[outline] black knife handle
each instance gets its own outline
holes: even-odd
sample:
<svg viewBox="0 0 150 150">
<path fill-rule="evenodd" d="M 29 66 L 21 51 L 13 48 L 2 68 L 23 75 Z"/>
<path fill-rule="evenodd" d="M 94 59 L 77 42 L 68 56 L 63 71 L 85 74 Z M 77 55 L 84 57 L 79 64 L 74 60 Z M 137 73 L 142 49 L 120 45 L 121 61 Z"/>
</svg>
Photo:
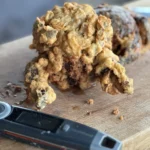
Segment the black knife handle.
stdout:
<svg viewBox="0 0 150 150">
<path fill-rule="evenodd" d="M 15 106 L 12 106 L 7 103 L 3 102 L 0 101 L 0 135 L 6 137 L 13 139 L 12 138 L 16 139 L 20 141 L 25 142 L 32 145 L 37 146 L 51 150 L 121 150 L 122 145 L 120 141 L 104 133 L 97 130 L 76 122 L 71 121 L 66 119 L 51 115 L 50 115 L 24 108 Z"/>
</svg>

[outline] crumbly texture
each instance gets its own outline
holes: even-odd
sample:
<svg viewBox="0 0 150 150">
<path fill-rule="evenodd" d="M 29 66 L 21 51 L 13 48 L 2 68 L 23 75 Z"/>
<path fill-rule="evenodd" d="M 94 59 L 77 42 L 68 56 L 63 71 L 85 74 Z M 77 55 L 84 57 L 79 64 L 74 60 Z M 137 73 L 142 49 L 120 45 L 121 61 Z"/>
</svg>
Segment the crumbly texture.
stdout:
<svg viewBox="0 0 150 150">
<path fill-rule="evenodd" d="M 76 86 L 82 89 L 88 89 L 91 85 L 91 81 L 93 78 L 97 80 L 101 83 L 103 90 L 111 94 L 124 93 L 133 93 L 133 80 L 127 77 L 125 71 L 124 67 L 119 63 L 119 58 L 112 51 L 112 42 L 113 30 L 111 24 L 111 20 L 104 16 L 100 15 L 98 16 L 90 5 L 84 4 L 81 5 L 76 3 L 65 3 L 63 7 L 56 6 L 50 11 L 49 11 L 43 16 L 37 19 L 34 24 L 33 29 L 33 42 L 29 48 L 36 49 L 39 54 L 39 56 L 29 63 L 26 68 L 25 75 L 25 83 L 28 89 L 28 99 L 36 101 L 38 107 L 43 108 L 45 107 L 47 103 L 51 103 L 55 100 L 56 96 L 55 92 L 49 85 L 49 83 L 55 83 L 59 89 L 64 90 L 68 89 L 72 87 Z"/>
<path fill-rule="evenodd" d="M 129 63 L 135 60 L 140 54 L 142 50 L 142 41 L 140 36 L 138 27 L 135 20 L 131 14 L 132 13 L 128 10 L 120 6 L 104 5 L 100 5 L 96 10 L 98 14 L 104 15 L 110 18 L 111 19 L 114 32 L 113 37 L 113 52 L 119 56 L 120 58 L 121 63 L 124 64 Z"/>
<path fill-rule="evenodd" d="M 105 49 L 105 50 L 98 54 L 98 55 L 96 58 L 95 63 L 97 64 L 95 70 L 97 75 L 101 76 L 100 77 L 99 79 L 103 90 L 113 95 L 120 93 L 127 93 L 132 94 L 133 92 L 133 80 L 127 77 L 125 69 L 119 62 L 118 64 L 119 59 L 120 58 L 113 53 L 113 52 L 108 49 Z"/>
<path fill-rule="evenodd" d="M 35 101 L 38 108 L 43 109 L 46 105 L 47 104 L 51 103 L 56 99 L 56 95 L 53 89 L 49 86 L 48 81 L 49 74 L 48 73 L 45 69 L 45 68 L 48 64 L 48 63 L 47 59 L 43 58 L 39 58 L 35 59 L 26 66 L 26 72 L 25 81 L 25 85 L 26 85 L 28 89 L 27 90 L 27 99 L 31 101 Z M 36 61 L 37 59 L 37 63 Z"/>
</svg>

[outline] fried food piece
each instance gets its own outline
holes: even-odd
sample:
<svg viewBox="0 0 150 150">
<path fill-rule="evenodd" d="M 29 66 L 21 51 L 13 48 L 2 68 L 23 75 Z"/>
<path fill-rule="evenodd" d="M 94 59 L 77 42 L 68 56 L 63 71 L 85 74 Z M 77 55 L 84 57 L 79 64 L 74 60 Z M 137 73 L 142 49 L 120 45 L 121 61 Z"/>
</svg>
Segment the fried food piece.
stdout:
<svg viewBox="0 0 150 150">
<path fill-rule="evenodd" d="M 49 86 L 48 81 L 48 77 L 49 75 L 44 68 L 48 65 L 48 60 L 44 58 L 36 58 L 26 66 L 25 75 L 26 73 L 25 79 L 25 83 L 28 88 L 27 91 L 27 99 L 35 102 L 37 107 L 41 109 L 43 109 L 46 105 L 47 104 L 51 103 L 56 99 L 56 95 L 53 89 Z"/>
<path fill-rule="evenodd" d="M 125 74 L 125 70 L 119 63 L 119 58 L 111 52 L 112 46 L 112 42 L 113 30 L 111 24 L 111 20 L 104 16 L 96 14 L 92 7 L 86 4 L 81 5 L 76 3 L 65 3 L 63 7 L 55 6 L 52 10 L 47 12 L 43 17 L 37 18 L 33 27 L 33 42 L 29 47 L 37 50 L 40 56 L 37 58 L 27 66 L 25 78 L 25 82 L 29 90 L 29 98 L 34 100 L 38 98 L 38 107 L 43 107 L 43 104 L 49 103 L 53 102 L 56 97 L 55 93 L 50 87 L 48 83 L 55 83 L 62 90 L 70 89 L 72 87 L 76 86 L 82 89 L 86 89 L 90 87 L 92 83 L 92 78 L 99 79 L 102 86 L 103 90 L 112 94 L 111 89 L 104 88 L 104 76 L 101 72 L 102 68 L 108 67 L 114 73 L 110 73 L 117 79 L 115 79 L 119 86 L 113 82 L 111 82 L 112 84 L 113 89 L 116 89 L 122 93 L 131 93 L 132 85 L 129 78 Z M 42 93 L 41 89 L 44 89 L 46 96 L 41 98 Z M 105 59 L 102 58 L 104 53 L 106 54 Z M 111 61 L 112 62 L 107 61 L 107 56 Z M 111 81 L 111 77 L 112 76 L 108 76 L 109 80 Z M 124 82 L 129 84 L 124 85 Z M 115 61 L 112 59 L 117 58 Z M 110 56 L 110 52 L 112 53 Z"/>
<path fill-rule="evenodd" d="M 112 95 L 120 93 L 127 93 L 132 94 L 133 92 L 133 79 L 128 78 L 126 75 L 125 69 L 119 62 L 118 64 L 119 58 L 119 57 L 115 55 L 112 51 L 106 48 L 105 50 L 104 50 L 96 56 L 95 66 L 96 64 L 95 72 L 98 76 L 99 75 L 101 76 L 99 77 L 102 88 L 102 89 L 108 93 L 112 94 Z"/>
<path fill-rule="evenodd" d="M 125 64 L 128 63 L 129 63 L 136 59 L 140 55 L 141 51 L 141 38 L 139 33 L 138 28 L 135 21 L 130 12 L 130 11 L 120 6 L 102 5 L 100 5 L 96 10 L 96 11 L 99 15 L 103 15 L 108 17 L 111 19 L 114 32 L 113 37 L 113 44 L 112 48 L 114 53 L 120 57 L 121 63 Z"/>
</svg>

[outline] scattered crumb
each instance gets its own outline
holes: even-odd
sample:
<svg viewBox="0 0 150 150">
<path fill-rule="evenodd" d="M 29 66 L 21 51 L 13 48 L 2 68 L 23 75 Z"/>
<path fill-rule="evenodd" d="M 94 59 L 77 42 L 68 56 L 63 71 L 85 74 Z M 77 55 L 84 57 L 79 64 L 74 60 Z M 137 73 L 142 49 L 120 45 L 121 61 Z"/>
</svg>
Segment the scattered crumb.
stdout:
<svg viewBox="0 0 150 150">
<path fill-rule="evenodd" d="M 87 112 L 86 115 L 90 116 L 92 114 L 91 110 L 90 112 Z"/>
<path fill-rule="evenodd" d="M 22 87 L 18 86 L 14 86 L 15 90 L 14 89 L 14 93 L 18 93 L 22 91 Z"/>
<path fill-rule="evenodd" d="M 10 91 L 8 90 L 6 90 L 6 95 L 9 96 L 10 96 Z"/>
<path fill-rule="evenodd" d="M 88 101 L 87 99 L 87 104 L 92 105 L 94 104 L 94 100 L 93 99 L 89 99 Z"/>
<path fill-rule="evenodd" d="M 12 86 L 12 84 L 13 83 L 9 82 L 5 85 L 8 87 Z"/>
<path fill-rule="evenodd" d="M 20 100 L 19 102 L 15 102 L 14 104 L 16 105 L 20 105 Z"/>
<path fill-rule="evenodd" d="M 116 108 L 112 111 L 112 114 L 117 115 L 119 114 L 119 110 L 120 109 Z M 119 120 L 123 121 L 124 120 L 124 116 L 122 115 L 120 115 L 119 118 Z"/>
<path fill-rule="evenodd" d="M 0 91 L 0 95 L 4 98 L 10 97 L 14 96 L 12 97 L 16 97 L 20 94 L 18 93 L 22 94 L 26 94 L 26 87 L 25 89 L 24 85 L 21 85 L 13 83 L 9 81 L 5 84 L 7 85 Z"/>
<path fill-rule="evenodd" d="M 13 103 L 17 105 L 21 105 L 26 101 L 24 100 L 20 101 Z"/>
<path fill-rule="evenodd" d="M 21 85 L 13 84 L 15 83 L 8 82 L 5 87 L 5 89 L 7 89 L 15 93 L 21 92 L 23 88 Z"/>
<path fill-rule="evenodd" d="M 125 119 L 123 118 L 125 117 L 121 116 L 118 118 L 122 121 Z"/>
<path fill-rule="evenodd" d="M 6 97 L 4 93 L 0 91 L 1 96 L 4 98 Z"/>
<path fill-rule="evenodd" d="M 79 110 L 81 108 L 78 106 L 73 106 L 72 109 L 75 110 Z"/>
<path fill-rule="evenodd" d="M 116 108 L 112 111 L 112 114 L 117 115 L 119 114 L 119 110 L 120 109 Z"/>
</svg>

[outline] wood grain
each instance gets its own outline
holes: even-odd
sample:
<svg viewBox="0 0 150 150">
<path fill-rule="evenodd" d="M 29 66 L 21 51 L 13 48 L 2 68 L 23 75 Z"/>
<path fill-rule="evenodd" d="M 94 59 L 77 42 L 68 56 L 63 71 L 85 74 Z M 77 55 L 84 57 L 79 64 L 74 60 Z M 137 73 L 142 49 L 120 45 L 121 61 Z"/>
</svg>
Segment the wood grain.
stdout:
<svg viewBox="0 0 150 150">
<path fill-rule="evenodd" d="M 124 143 L 124 150 L 131 150 L 135 149 L 140 150 L 150 149 L 150 85 L 150 52 L 148 52 L 142 56 L 136 61 L 131 64 L 126 66 L 127 70 L 127 74 L 134 79 L 134 85 L 135 91 L 133 95 L 122 95 L 112 96 L 107 94 L 101 90 L 99 83 L 94 87 L 83 92 L 74 93 L 74 91 L 60 92 L 55 86 L 54 88 L 57 94 L 57 99 L 52 105 L 48 105 L 43 111 L 44 112 L 56 115 L 63 117 L 82 123 L 100 130 L 112 135 L 120 140 Z M 19 40 L 0 46 L 0 87 L 2 90 L 8 81 L 15 83 L 19 83 L 20 80 L 23 80 L 23 74 L 24 68 L 27 62 L 31 60 L 36 54 L 34 51 L 28 50 L 28 46 L 31 40 L 31 37 L 26 37 L 26 38 Z M 0 138 L 0 150 L 8 150 L 12 147 L 18 150 L 22 149 L 23 150 L 34 150 L 35 148 L 16 142 Z M 21 94 L 16 97 L 10 97 L 3 99 L 11 104 L 17 101 L 25 98 L 25 94 Z M 111 114 L 112 110 L 118 106 L 120 113 L 117 117 Z M 94 99 L 94 105 L 89 105 L 84 102 L 91 98 Z M 124 116 L 124 120 L 120 122 L 119 118 L 120 114 Z M 89 116 L 87 114 L 88 110 L 93 113 Z"/>
</svg>

